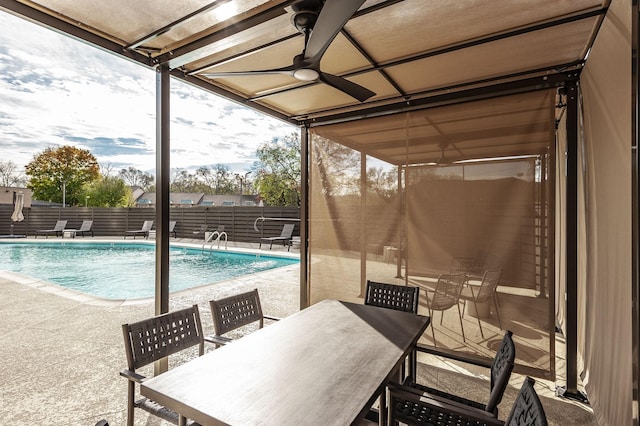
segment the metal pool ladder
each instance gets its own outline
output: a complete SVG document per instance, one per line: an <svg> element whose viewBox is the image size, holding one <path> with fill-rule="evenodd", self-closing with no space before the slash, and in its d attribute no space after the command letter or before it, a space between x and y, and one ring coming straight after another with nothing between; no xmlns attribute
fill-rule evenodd
<svg viewBox="0 0 640 426"><path fill-rule="evenodd" d="M213 245L217 242L217 247L219 250L221 240L224 239L225 244L224 248L227 249L227 244L228 240L227 233L223 231L216 230L209 235L205 240L202 246L202 250L204 251L207 244L209 244L209 250L213 249Z"/></svg>

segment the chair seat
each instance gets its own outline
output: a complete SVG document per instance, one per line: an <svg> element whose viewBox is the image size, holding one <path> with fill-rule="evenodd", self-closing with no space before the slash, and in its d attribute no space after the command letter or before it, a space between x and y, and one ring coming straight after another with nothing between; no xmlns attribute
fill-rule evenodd
<svg viewBox="0 0 640 426"><path fill-rule="evenodd" d="M446 399L444 400L454 401L477 409L485 411L486 409L486 405L482 403L465 398L458 395L451 394L446 392L417 383L407 380L404 384L425 393L439 397Z"/></svg>
<svg viewBox="0 0 640 426"><path fill-rule="evenodd" d="M395 414L395 420L409 424L416 425L434 425L457 426L482 426L492 424L484 421L467 418L459 413L442 411L430 405L426 405L418 404L408 400L396 399L393 409Z"/></svg>

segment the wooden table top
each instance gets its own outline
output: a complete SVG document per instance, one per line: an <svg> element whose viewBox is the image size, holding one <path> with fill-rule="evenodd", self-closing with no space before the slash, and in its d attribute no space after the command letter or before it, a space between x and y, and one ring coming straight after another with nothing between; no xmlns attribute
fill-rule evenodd
<svg viewBox="0 0 640 426"><path fill-rule="evenodd" d="M348 425L362 418L429 324L429 317L370 306L330 300L325 300L284 319L149 380L141 384L141 394L203 425L227 424L236 425Z"/></svg>

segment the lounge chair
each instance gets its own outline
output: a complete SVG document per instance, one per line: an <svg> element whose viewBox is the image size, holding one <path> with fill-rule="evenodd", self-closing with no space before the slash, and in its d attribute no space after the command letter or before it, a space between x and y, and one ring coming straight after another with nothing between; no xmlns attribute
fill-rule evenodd
<svg viewBox="0 0 640 426"><path fill-rule="evenodd" d="M203 235L205 235L206 232L208 232L208 227L205 223L198 228L194 229L193 234L194 236L202 234Z"/></svg>
<svg viewBox="0 0 640 426"><path fill-rule="evenodd" d="M259 247L260 249L263 242L269 242L270 246L269 249L271 250L273 242L278 241L282 241L283 246L287 246L288 251L290 248L290 243L294 229L295 225L293 224L285 224L280 235L281 236L268 237L264 237L260 239L260 243Z"/></svg>
<svg viewBox="0 0 640 426"><path fill-rule="evenodd" d="M42 235L46 236L47 239L50 234L54 234L57 238L58 236L63 237L63 233L65 228L68 221L66 220L58 220L55 225L53 229L37 230L36 229L35 236L33 237L37 238L38 235Z"/></svg>
<svg viewBox="0 0 640 426"><path fill-rule="evenodd" d="M173 237L176 238L177 238L177 234L175 228L177 221L169 221L169 232L168 230L170 237L173 233Z"/></svg>
<svg viewBox="0 0 640 426"><path fill-rule="evenodd" d="M135 240L135 238L139 235L143 235L146 240L149 236L149 232L150 232L154 222L153 220L146 220L148 221L144 221L142 228L138 230L129 230L125 232L125 234L124 238L126 239L127 236L133 236Z"/></svg>
<svg viewBox="0 0 640 426"><path fill-rule="evenodd" d="M93 225L93 220L83 220L83 221L80 228L76 231L76 235L81 235L83 238L85 235L85 233L91 233L92 238L94 236L94 232L92 227Z"/></svg>

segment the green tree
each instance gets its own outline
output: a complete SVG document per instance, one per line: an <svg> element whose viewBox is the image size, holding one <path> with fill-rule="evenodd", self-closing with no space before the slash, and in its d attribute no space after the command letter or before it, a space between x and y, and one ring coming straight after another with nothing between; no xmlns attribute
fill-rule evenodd
<svg viewBox="0 0 640 426"><path fill-rule="evenodd" d="M84 197L85 204L89 206L100 207L125 207L130 204L131 196L131 190L124 180L119 177L103 175L100 179L90 184L85 188Z"/></svg>
<svg viewBox="0 0 640 426"><path fill-rule="evenodd" d="M259 194L267 205L282 206L300 205L301 195L300 191L301 185L301 154L298 134L293 133L285 137L275 138L270 142L262 144L257 151L258 161L254 164L252 172L255 177L254 184Z"/></svg>
<svg viewBox="0 0 640 426"><path fill-rule="evenodd" d="M30 180L28 186L33 192L34 198L56 202L62 202L64 191L66 204L73 205L84 205L85 200L83 196L85 186L100 178L99 167L96 159L89 151L70 146L63 146L58 148L47 148L41 153L36 155L32 161L25 166L26 173Z"/></svg>

